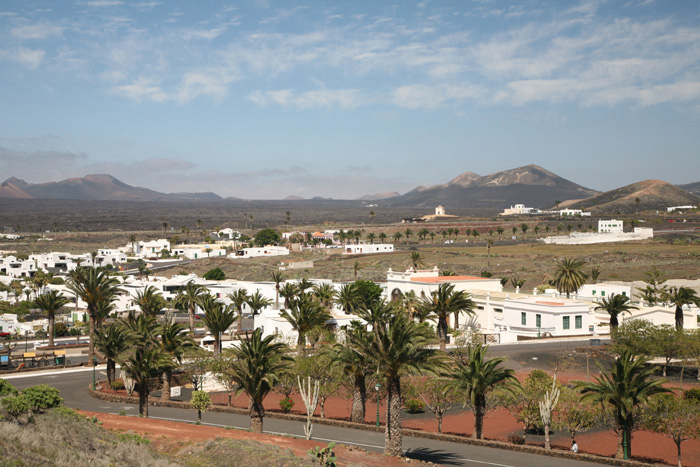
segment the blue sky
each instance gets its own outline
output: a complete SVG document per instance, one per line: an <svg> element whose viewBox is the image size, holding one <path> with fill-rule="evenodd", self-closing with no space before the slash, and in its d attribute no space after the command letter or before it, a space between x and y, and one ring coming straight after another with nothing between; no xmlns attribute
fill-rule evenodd
<svg viewBox="0 0 700 467"><path fill-rule="evenodd" d="M15 175L35 183L106 172L128 183L163 191L208 191L250 199L279 199L289 195L355 198L368 193L409 190L418 185L442 184L466 170L486 174L535 163L586 187L605 190L652 177L679 184L700 180L700 1L533 1L465 0L409 2L343 1L294 2L140 1L95 0L69 1L3 0L0 11L0 179Z"/></svg>

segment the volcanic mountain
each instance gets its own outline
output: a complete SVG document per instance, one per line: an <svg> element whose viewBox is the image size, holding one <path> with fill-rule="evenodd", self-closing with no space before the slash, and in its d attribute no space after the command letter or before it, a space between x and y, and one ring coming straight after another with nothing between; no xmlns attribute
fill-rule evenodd
<svg viewBox="0 0 700 467"><path fill-rule="evenodd" d="M678 187L687 191L693 194L700 195L700 182L694 182L692 183L685 184L679 185L677 185Z"/></svg>
<svg viewBox="0 0 700 467"><path fill-rule="evenodd" d="M67 199L104 200L137 201L163 201L186 200L221 200L219 196L213 193L181 193L167 194L144 188L131 186L109 175L99 174L95 175L88 175L82 178L72 178L57 182L52 182L37 184L31 184L13 177L0 184L0 197L9 198Z"/></svg>
<svg viewBox="0 0 700 467"><path fill-rule="evenodd" d="M536 165L526 166L482 176L469 172L462 174L445 184L428 187L419 187L401 196L386 201L395 206L433 207L439 204L448 207L452 207L500 210L518 203L533 207L547 207L553 205L558 201L587 198L598 193L597 191L578 185Z"/></svg>
<svg viewBox="0 0 700 467"><path fill-rule="evenodd" d="M597 213L624 214L647 210L665 210L668 206L696 205L700 204L700 196L694 195L683 189L661 180L645 180L599 194L572 204L568 207L580 209L585 208Z"/></svg>

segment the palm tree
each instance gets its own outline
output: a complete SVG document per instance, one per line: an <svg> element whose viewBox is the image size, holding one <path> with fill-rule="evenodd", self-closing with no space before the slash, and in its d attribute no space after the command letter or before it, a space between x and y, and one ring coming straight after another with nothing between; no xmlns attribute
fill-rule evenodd
<svg viewBox="0 0 700 467"><path fill-rule="evenodd" d="M618 316L625 312L631 312L631 310L635 310L639 308L631 305L629 297L619 294L614 294L609 299L603 298L602 303L594 308L597 310L603 310L610 315L610 326L611 332L615 331L619 325Z"/></svg>
<svg viewBox="0 0 700 467"><path fill-rule="evenodd" d="M142 313L154 316L161 312L166 305L166 303L161 293L153 286L148 286L142 291L138 291L135 298L132 300L132 304L138 306Z"/></svg>
<svg viewBox="0 0 700 467"><path fill-rule="evenodd" d="M298 293L298 287L296 283L291 283L287 282L281 287L280 294L284 299L284 308L288 308L288 301Z"/></svg>
<svg viewBox="0 0 700 467"><path fill-rule="evenodd" d="M250 298L246 289L238 289L233 292L227 295L238 314L237 327L237 332L242 332L243 305L247 303Z"/></svg>
<svg viewBox="0 0 700 467"><path fill-rule="evenodd" d="M94 358L94 344L95 324L100 303L105 302L111 303L116 297L122 293L118 288L119 282L116 278L110 276L107 270L101 268L83 267L79 266L70 272L67 287L78 298L86 303L90 321L90 333L89 354L91 359Z"/></svg>
<svg viewBox="0 0 700 467"><path fill-rule="evenodd" d="M211 295L207 294L201 298L199 303L204 311L204 315L202 320L214 339L214 355L217 356L221 350L221 335L228 330L237 318L234 306L228 306Z"/></svg>
<svg viewBox="0 0 700 467"><path fill-rule="evenodd" d="M165 369L172 364L171 357L160 348L151 343L137 345L131 355L121 362L121 369L131 378L137 383L139 398L139 415L148 418L148 397L150 393L150 386L155 378L162 374Z"/></svg>
<svg viewBox="0 0 700 467"><path fill-rule="evenodd" d="M423 257L419 251L412 251L409 258L409 263L411 267L416 270L422 267L425 267L425 264L423 260Z"/></svg>
<svg viewBox="0 0 700 467"><path fill-rule="evenodd" d="M256 292L248 298L247 304L251 308L253 319L254 320L255 316L260 313L260 311L266 307L272 305L273 301L263 296L259 290L256 290ZM254 323L252 328L255 328Z"/></svg>
<svg viewBox="0 0 700 467"><path fill-rule="evenodd" d="M448 325L447 321L449 316L455 314L455 327L458 327L458 314L462 312L472 315L475 304L465 291L455 291L455 284L444 283L439 286L437 290L432 292L430 296L423 297L420 306L424 308L431 318L437 321L437 332L440 343L440 349L445 352L446 348Z"/></svg>
<svg viewBox="0 0 700 467"><path fill-rule="evenodd" d="M373 232L371 232L367 234L367 240L372 244L373 244L376 238L376 234Z"/></svg>
<svg viewBox="0 0 700 467"><path fill-rule="evenodd" d="M275 289L276 293L275 302L275 309L279 310L279 298L281 285L286 279L285 275L280 271L271 271L270 274L271 281L275 283Z"/></svg>
<svg viewBox="0 0 700 467"><path fill-rule="evenodd" d="M160 343L161 349L175 361L181 364L183 356L187 350L195 346L195 342L187 333L186 327L180 324L167 322L159 328L160 336ZM172 366L167 366L162 376L163 383L161 400L170 400L170 390L172 378Z"/></svg>
<svg viewBox="0 0 700 467"><path fill-rule="evenodd" d="M587 275L583 272L583 268L586 262L572 258L564 258L557 263L552 284L560 293L566 293L567 298L570 298L570 294L577 292L587 279Z"/></svg>
<svg viewBox="0 0 700 467"><path fill-rule="evenodd" d="M410 243L410 237L413 233L413 231L409 228L407 228L404 233L406 237L408 243L409 241Z"/></svg>
<svg viewBox="0 0 700 467"><path fill-rule="evenodd" d="M71 300L55 290L49 290L48 292L38 296L35 300L35 305L48 314L48 334L49 342L48 344L50 348L54 346L54 334L55 314L61 307L71 302Z"/></svg>
<svg viewBox="0 0 700 467"><path fill-rule="evenodd" d="M700 306L700 297L698 297L694 290L688 287L671 287L668 291L663 293L661 297L664 302L669 302L675 306L675 325L678 330L682 330L684 326L683 306L688 305L695 304L696 306Z"/></svg>
<svg viewBox="0 0 700 467"><path fill-rule="evenodd" d="M489 346L478 345L468 348L468 360L465 364L456 359L456 366L453 371L448 372L444 376L450 379L450 387L464 393L469 404L474 408L475 422L474 430L472 437L476 439L482 439L483 423L486 412L487 395L497 387L512 392L519 386L513 370L499 367L507 359L503 357L496 357L490 360L484 360Z"/></svg>
<svg viewBox="0 0 700 467"><path fill-rule="evenodd" d="M306 347L306 336L309 331L315 327L324 325L332 317L325 308L308 293L302 293L297 297L292 298L289 302L289 310L280 310L280 316L289 322L292 327L297 333L297 351L299 355L303 355Z"/></svg>
<svg viewBox="0 0 700 467"><path fill-rule="evenodd" d="M194 332L195 324L195 316L196 308L201 297L208 293L202 285L196 284L193 280L189 280L183 289L180 290L175 298L175 303L181 306L187 307L189 318L189 324L190 332Z"/></svg>
<svg viewBox="0 0 700 467"><path fill-rule="evenodd" d="M131 243L132 247L132 252L136 253L136 245L137 237L136 235L132 233L129 237L129 243Z"/></svg>
<svg viewBox="0 0 700 467"><path fill-rule="evenodd" d="M492 247L494 243L494 239L490 237L487 240L487 265L490 266L490 255L491 247Z"/></svg>
<svg viewBox="0 0 700 467"><path fill-rule="evenodd" d="M106 369L108 384L110 390L115 377L116 367L116 361L120 359L123 354L131 347L132 341L128 333L128 329L119 324L114 324L110 326L96 330L95 337L95 344L98 350L102 353L106 360Z"/></svg>
<svg viewBox="0 0 700 467"><path fill-rule="evenodd" d="M526 237L526 233L528 229L529 228L527 224L523 223L522 225L521 223L521 230L523 234L523 239L527 238Z"/></svg>
<svg viewBox="0 0 700 467"><path fill-rule="evenodd" d="M504 233L505 229L503 227L499 226L496 230L496 231L498 234L499 240L503 239L502 238L502 234Z"/></svg>
<svg viewBox="0 0 700 467"><path fill-rule="evenodd" d="M343 284L335 294L335 304L343 310L347 314L353 314L354 311L361 303L359 294L354 284Z"/></svg>
<svg viewBox="0 0 700 467"><path fill-rule="evenodd" d="M434 242L434 239L435 235L436 235L434 231L430 231L430 233L428 234L431 238L431 242L435 243Z"/></svg>
<svg viewBox="0 0 700 467"><path fill-rule="evenodd" d="M350 345L378 371L385 381L387 394L387 404L384 454L399 457L402 453L402 421L401 376L425 372L426 371L438 371L444 366L437 350L428 347L434 340L434 334L429 327L414 322L401 313L391 315L384 326L375 326L371 337L364 339L355 339L354 335L350 334Z"/></svg>
<svg viewBox="0 0 700 467"><path fill-rule="evenodd" d="M637 197L634 199L635 205L635 214L639 213L638 212L638 207L640 203L641 199Z"/></svg>
<svg viewBox="0 0 700 467"><path fill-rule="evenodd" d="M387 235L385 232L380 232L378 236L378 239L379 237L381 243L384 243L386 241Z"/></svg>
<svg viewBox="0 0 700 467"><path fill-rule="evenodd" d="M242 340L240 346L225 350L232 357L233 365L229 373L232 381L237 384L236 395L243 391L249 396L250 430L256 433L262 433L264 413L263 401L288 367L288 362L293 360L286 355L286 345L276 342L274 334L262 338L262 330L256 328L248 339Z"/></svg>
<svg viewBox="0 0 700 467"><path fill-rule="evenodd" d="M574 387L582 392L581 402L588 400L610 406L613 410L618 438L617 458L629 458L631 451L631 434L639 414L639 407L646 404L653 395L672 392L662 386L665 380L661 379L651 379L655 371L654 366L647 366L648 358L635 356L630 352L626 350L615 360L610 370L605 370L600 364L601 374L595 377L596 382L580 382Z"/></svg>
<svg viewBox="0 0 700 467"><path fill-rule="evenodd" d="M353 270L354 280L357 281L357 277L358 273L361 268L361 264L357 261L355 261L353 265Z"/></svg>
<svg viewBox="0 0 700 467"><path fill-rule="evenodd" d="M330 312L333 304L336 293L335 289L332 284L328 283L322 283L314 286L312 292L313 298L319 302L323 306L326 311Z"/></svg>
<svg viewBox="0 0 700 467"><path fill-rule="evenodd" d="M402 237L404 235L400 232L395 232L393 235L394 243L398 243Z"/></svg>
<svg viewBox="0 0 700 467"><path fill-rule="evenodd" d="M366 391L366 375L370 370L367 359L357 352L353 346L348 344L356 341L369 339L370 337L365 328L360 325L358 321L353 321L350 326L346 331L346 335L347 339L345 344L337 343L326 351L331 365L339 367L352 385L352 398L351 421L357 423L364 423L365 419L365 410L367 394Z"/></svg>
<svg viewBox="0 0 700 467"><path fill-rule="evenodd" d="M373 225L373 223L376 213L374 211L370 211L369 215L371 219Z"/></svg>

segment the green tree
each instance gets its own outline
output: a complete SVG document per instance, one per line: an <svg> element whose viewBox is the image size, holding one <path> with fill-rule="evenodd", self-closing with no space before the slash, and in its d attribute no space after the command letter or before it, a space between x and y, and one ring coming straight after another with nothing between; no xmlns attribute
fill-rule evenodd
<svg viewBox="0 0 700 467"><path fill-rule="evenodd" d="M261 230L256 233L254 240L256 245L260 247L263 247L267 245L275 245L279 244L280 240L280 234L273 229L267 228Z"/></svg>
<svg viewBox="0 0 700 467"><path fill-rule="evenodd" d="M198 417L198 421L201 422L201 416L202 412L208 410L212 404L211 398L207 392L200 390L198 391L193 391L192 396L190 401L190 405L197 411Z"/></svg>
<svg viewBox="0 0 700 467"><path fill-rule="evenodd" d="M557 407L553 414L553 421L552 425L555 430L565 430L569 432L573 444L577 433L585 432L594 427L597 423L600 416L598 406L588 401L581 402L581 395L578 391L566 386L560 386L561 393Z"/></svg>
<svg viewBox="0 0 700 467"><path fill-rule="evenodd" d="M280 271L270 271L270 277L271 281L275 283L275 309L279 310L279 300L281 285L286 279L285 275Z"/></svg>
<svg viewBox="0 0 700 467"><path fill-rule="evenodd" d="M437 321L437 333L440 343L440 350L445 351L446 347L448 328L448 319L450 315L455 315L455 328L458 327L458 319L459 313L466 313L471 316L476 305L465 291L456 291L454 284L444 283L439 286L437 290L431 292L430 296L423 297L420 304L425 310L431 318Z"/></svg>
<svg viewBox="0 0 700 467"><path fill-rule="evenodd" d="M48 292L38 296L35 300L35 305L45 312L48 318L48 331L49 347L54 347L54 333L55 315L58 310L65 305L71 302L71 300L55 290L49 290Z"/></svg>
<svg viewBox="0 0 700 467"><path fill-rule="evenodd" d="M465 394L468 403L474 408L475 422L474 431L471 437L481 440L483 432L483 423L487 407L487 396L497 388L509 392L514 393L519 386L513 370L501 367L506 359L502 357L497 357L487 360L485 358L488 346L473 346L468 349L468 360L465 364L457 360L455 369L445 374L450 380L453 388Z"/></svg>
<svg viewBox="0 0 700 467"><path fill-rule="evenodd" d="M187 327L177 323L166 322L159 328L160 336L160 344L161 348L174 362L181 363L184 355L188 350L196 345L193 339L187 333ZM167 366L162 376L163 383L161 400L170 400L170 391L172 379L172 366Z"/></svg>
<svg viewBox="0 0 700 467"><path fill-rule="evenodd" d="M682 287L670 287L668 291L662 294L662 300L670 303L675 306L675 325L678 330L682 330L684 327L684 323L683 306L693 305L700 306L700 298L692 288L680 286Z"/></svg>
<svg viewBox="0 0 700 467"><path fill-rule="evenodd" d="M568 299L570 294L578 291L585 282L587 277L583 270L585 263L577 259L564 257L562 260L557 261L557 263L552 284L560 293L565 293Z"/></svg>
<svg viewBox="0 0 700 467"><path fill-rule="evenodd" d="M682 467L682 457L681 446L684 441L694 439L700 439L700 404L696 401L670 395L662 395L652 399L649 410L645 413L644 426L647 430L661 434L673 440L677 448L678 467Z"/></svg>
<svg viewBox="0 0 700 467"><path fill-rule="evenodd" d="M206 272L203 277L207 280L214 280L218 281L225 280L226 277L224 272L218 267L216 267Z"/></svg>
<svg viewBox="0 0 700 467"><path fill-rule="evenodd" d="M195 324L195 316L196 308L201 297L207 293L206 289L201 285L196 283L191 279L181 290L179 290L175 298L175 304L178 306L186 307L189 317L189 326L190 332L194 332Z"/></svg>
<svg viewBox="0 0 700 467"><path fill-rule="evenodd" d="M654 306L661 301L661 297L667 292L667 287L663 285L666 281L663 277L663 273L655 266L651 270L646 272L643 280L647 285L643 288L636 288L640 293L638 297L647 302L650 306Z"/></svg>
<svg viewBox="0 0 700 467"><path fill-rule="evenodd" d="M142 313L155 316L165 308L166 302L161 293L153 286L146 286L143 291L137 291L135 298L132 300L132 304L138 306Z"/></svg>
<svg viewBox="0 0 700 467"><path fill-rule="evenodd" d="M425 263L424 263L422 254L421 253L417 251L413 251L410 255L409 260L409 264L413 269L417 270L421 268L425 267Z"/></svg>
<svg viewBox="0 0 700 467"><path fill-rule="evenodd" d="M376 282L365 280L359 280L352 283L359 297L360 307L371 307L375 303L381 300L383 289Z"/></svg>
<svg viewBox="0 0 700 467"><path fill-rule="evenodd" d="M228 306L211 295L206 295L201 298L199 303L204 311L204 315L202 320L214 339L214 356L218 355L221 351L221 336L233 325L237 318L235 311L235 307L230 305Z"/></svg>
<svg viewBox="0 0 700 467"><path fill-rule="evenodd" d="M399 243L400 240L403 236L404 235L400 232L395 232L393 235L394 243Z"/></svg>
<svg viewBox="0 0 700 467"><path fill-rule="evenodd" d="M402 453L402 421L401 376L430 371L438 371L444 367L439 352L428 347L434 340L434 333L427 326L410 321L404 314L389 315L384 326L375 326L371 339L352 341L351 345L372 365L378 369L379 375L383 377L386 385L387 401L385 440L385 454L399 457Z"/></svg>
<svg viewBox="0 0 700 467"><path fill-rule="evenodd" d="M523 234L523 239L527 238L526 237L526 233L528 229L529 228L527 224L523 223L520 227Z"/></svg>
<svg viewBox="0 0 700 467"><path fill-rule="evenodd" d="M523 439L526 439L528 429L540 425L541 421L539 409L539 403L543 398L546 392L551 389L553 378L543 371L536 369L531 372L522 384L521 391L497 391L497 398L502 406L512 414L515 419L523 424Z"/></svg>
<svg viewBox="0 0 700 467"><path fill-rule="evenodd" d="M353 321L350 327L346 329L346 344L337 343L332 346L324 350L328 354L330 365L340 369L347 378L343 380L346 385L346 389L352 393L351 421L357 423L364 423L365 419L365 411L367 395L366 376L371 370L369 361L360 354L353 345L354 342L365 341L371 337L364 327L357 321Z"/></svg>
<svg viewBox="0 0 700 467"><path fill-rule="evenodd" d="M83 267L79 266L70 272L67 287L77 297L86 303L88 313L90 320L90 333L89 354L91 359L94 358L94 345L95 325L98 313L98 308L102 302L110 303L116 299L116 297L122 293L119 289L119 281L115 278L110 276L107 270L101 268Z"/></svg>
<svg viewBox="0 0 700 467"><path fill-rule="evenodd" d="M319 302L314 299L312 294L308 293L302 293L289 301L289 310L280 310L280 316L289 322L292 327L297 333L297 353L301 356L305 353L307 333L317 326L323 326L332 316L328 312Z"/></svg>
<svg viewBox="0 0 700 467"><path fill-rule="evenodd" d="M253 318L260 313L261 310L271 305L273 301L263 296L259 289L254 294L249 297L247 303L250 308L252 312Z"/></svg>
<svg viewBox="0 0 700 467"><path fill-rule="evenodd" d="M353 314L354 310L360 305L360 297L354 283L342 285L338 291L336 291L334 300L336 305L342 309L347 314Z"/></svg>
<svg viewBox="0 0 700 467"><path fill-rule="evenodd" d="M603 298L601 304L595 307L595 310L603 310L610 315L610 324L611 332L614 332L617 328L619 324L618 316L625 312L630 312L639 308L632 306L628 297L620 294L616 294L608 298Z"/></svg>
<svg viewBox="0 0 700 467"><path fill-rule="evenodd" d="M667 393L672 391L663 387L664 379L652 379L654 368L647 365L648 361L645 357L637 357L628 352L623 352L614 362L611 369L607 370L602 367L600 376L595 377L596 382L578 382L575 387L582 392L582 401L588 400L608 406L614 411L614 426L618 435L618 441L617 458L629 458L631 454L631 444L632 434L641 414L640 408L648 403L651 397L658 394Z"/></svg>
<svg viewBox="0 0 700 467"><path fill-rule="evenodd" d="M227 295L235 309L238 314L237 325L237 332L242 332L243 305L247 303L250 297L246 289L238 289ZM291 285L290 283L285 285Z"/></svg>
<svg viewBox="0 0 700 467"><path fill-rule="evenodd" d="M286 355L287 349L286 345L274 341L274 334L262 338L262 330L257 329L246 339L242 340L240 346L225 350L226 354L232 357L231 379L238 385L236 393L244 392L249 396L250 430L256 433L262 433L264 413L263 402L283 373L288 371L289 363L293 360Z"/></svg>
<svg viewBox="0 0 700 467"><path fill-rule="evenodd" d="M150 387L154 379L161 375L166 367L170 366L172 362L169 355L151 342L145 342L135 337L134 341L139 343L125 360L121 361L121 369L131 378L136 382L139 398L139 415L148 418L148 397L150 393Z"/></svg>
<svg viewBox="0 0 700 467"><path fill-rule="evenodd" d="M106 370L108 383L108 387L112 389L112 384L115 378L116 367L116 363L121 357L131 346L132 342L126 329L122 326L118 324L114 324L109 326L98 329L95 333L95 344L100 353L103 355L106 361Z"/></svg>

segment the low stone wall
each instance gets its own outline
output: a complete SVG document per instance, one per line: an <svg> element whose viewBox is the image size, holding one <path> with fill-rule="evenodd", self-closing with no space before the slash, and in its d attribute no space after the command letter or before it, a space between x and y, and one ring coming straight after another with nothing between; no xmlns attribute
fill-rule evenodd
<svg viewBox="0 0 700 467"><path fill-rule="evenodd" d="M87 363L74 363L76 364L62 365L51 365L45 366L29 367L18 369L17 368L13 369L4 370L0 370L0 376L7 375L11 375L20 373L40 371L53 370L68 368L75 368L83 366L87 366Z"/></svg>
<svg viewBox="0 0 700 467"><path fill-rule="evenodd" d="M402 435L414 437L503 449L553 457L564 458L602 464L631 467L651 466L655 465L629 460L622 460L582 453L573 453L567 450L547 450L541 447L515 444L492 440L479 440L456 435L443 434L405 428ZM363 424L342 420L313 417L313 424L333 426L378 432L384 432L384 426L377 427L373 424ZM138 397L105 393L101 391L92 389L92 384L89 384L88 389L92 397L109 402L122 402L134 404L138 404ZM193 410L188 402L174 401L163 401L159 399L149 398L148 406L177 408ZM271 418L290 420L306 423L306 416L302 415L266 411L265 416ZM218 405L212 405L207 411L248 415L249 411L243 408Z"/></svg>

